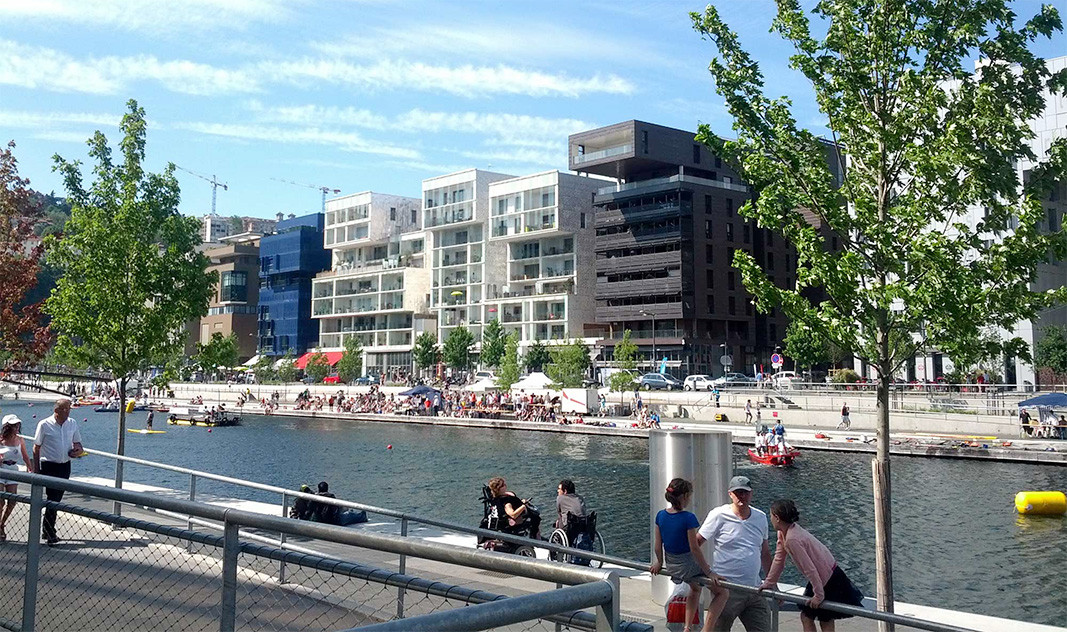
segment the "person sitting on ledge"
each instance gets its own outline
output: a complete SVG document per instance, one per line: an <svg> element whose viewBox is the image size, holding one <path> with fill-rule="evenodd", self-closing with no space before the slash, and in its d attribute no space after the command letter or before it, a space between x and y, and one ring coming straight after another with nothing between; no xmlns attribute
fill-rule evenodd
<svg viewBox="0 0 1067 632"><path fill-rule="evenodd" d="M312 502L308 499L302 498L297 498L290 510L290 517L301 520L308 520L312 519L313 513L311 506ZM308 494L313 493L310 487L305 484L301 484L299 491Z"/></svg>

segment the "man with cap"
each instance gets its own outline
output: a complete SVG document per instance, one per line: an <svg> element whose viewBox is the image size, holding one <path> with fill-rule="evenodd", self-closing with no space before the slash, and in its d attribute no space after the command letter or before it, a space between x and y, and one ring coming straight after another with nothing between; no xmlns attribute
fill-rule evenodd
<svg viewBox="0 0 1067 632"><path fill-rule="evenodd" d="M70 418L71 399L61 398L55 402L53 415L42 420L38 425L35 434L33 451L34 471L44 475L69 479L71 471L71 458L80 456L83 451L80 434L76 420ZM57 510L50 507L45 510L42 528L42 536L50 547L59 542L56 532L56 525ZM45 488L48 501L61 502L64 493L62 489Z"/></svg>
<svg viewBox="0 0 1067 632"><path fill-rule="evenodd" d="M728 491L731 502L711 510L698 531L697 541L700 545L709 540L713 543L714 562L711 569L727 581L757 587L761 584L760 573L769 570L772 559L768 543L769 528L767 514L750 505L752 490L750 480L744 476L735 476L729 481ZM730 590L730 596L714 628L717 631L729 631L738 617L747 632L768 632L776 627L774 614L766 598L755 594L749 594Z"/></svg>

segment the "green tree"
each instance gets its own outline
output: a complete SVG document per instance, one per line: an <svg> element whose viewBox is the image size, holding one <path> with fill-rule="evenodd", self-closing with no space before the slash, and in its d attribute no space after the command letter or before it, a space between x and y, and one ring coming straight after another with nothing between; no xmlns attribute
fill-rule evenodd
<svg viewBox="0 0 1067 632"><path fill-rule="evenodd" d="M197 219L182 216L178 210L180 191L172 163L157 175L143 169L147 130L144 110L131 100L121 122L120 161L114 162L105 135L98 130L88 142L95 180L87 190L82 182L81 163L54 156L57 171L61 172L72 214L61 237L53 235L46 239L47 256L63 273L44 310L52 316L52 328L58 333L57 352L80 365L106 368L117 379L120 401L125 401L127 384L132 374L173 355L183 345L186 322L205 315L218 276L207 272L208 258L196 248L200 245ZM120 406L116 453L124 455L125 408ZM116 461L115 487L122 487L123 461Z"/></svg>
<svg viewBox="0 0 1067 632"><path fill-rule="evenodd" d="M505 348L496 379L496 383L499 388L503 390L509 390L513 384L519 381L520 377L519 355L518 351L519 347L518 333L513 332L505 338L504 343Z"/></svg>
<svg viewBox="0 0 1067 632"><path fill-rule="evenodd" d="M220 368L230 368L236 365L239 359L238 350L238 339L236 333L232 333L228 336L223 336L221 332L214 332L208 342L204 344L197 342L196 347L197 351L194 360L205 373L216 374Z"/></svg>
<svg viewBox="0 0 1067 632"><path fill-rule="evenodd" d="M298 370L295 364L295 356L290 348L285 355L278 366L277 372L278 378L282 383L289 383L295 381Z"/></svg>
<svg viewBox="0 0 1067 632"><path fill-rule="evenodd" d="M412 353L416 367L423 370L434 367L440 360L441 356L441 352L438 346L436 336L431 332L427 331L422 333L416 338Z"/></svg>
<svg viewBox="0 0 1067 632"><path fill-rule="evenodd" d="M823 365L832 361L831 344L824 338L817 335L815 331L800 321L791 321L787 328L785 339L785 354L801 366L810 368L817 365Z"/></svg>
<svg viewBox="0 0 1067 632"><path fill-rule="evenodd" d="M499 366L505 352L506 336L498 319L494 318L487 323L483 329L480 359L483 366L495 368Z"/></svg>
<svg viewBox="0 0 1067 632"><path fill-rule="evenodd" d="M354 335L349 335L344 342L344 350L342 355L335 366L336 373L343 382L349 382L361 376L363 371L363 347L358 337Z"/></svg>
<svg viewBox="0 0 1067 632"><path fill-rule="evenodd" d="M569 343L554 345L550 348L551 362L546 368L546 373L553 381L556 388L577 388L582 386L587 374L590 363L589 351L581 341L573 341Z"/></svg>
<svg viewBox="0 0 1067 632"><path fill-rule="evenodd" d="M524 365L527 372L542 372L545 366L551 362L552 358L548 349L540 340L536 340L529 346L523 359Z"/></svg>
<svg viewBox="0 0 1067 632"><path fill-rule="evenodd" d="M461 325L451 330L444 343L442 353L445 364L456 369L467 369L469 365L470 348L474 345L474 338L470 331L464 326Z"/></svg>
<svg viewBox="0 0 1067 632"><path fill-rule="evenodd" d="M631 339L631 332L628 328L624 333L622 340L614 347L614 361L616 370L609 376L609 389L614 392L623 392L633 388L637 365L636 360L639 348Z"/></svg>
<svg viewBox="0 0 1067 632"><path fill-rule="evenodd" d="M1061 93L1066 73L1051 76L1046 64L1027 50L1032 41L1061 30L1059 14L1048 4L1030 21L1018 21L1007 0L959 0L955 2L887 2L880 0L840 0L817 3L813 10L821 36L812 36L808 18L796 0L779 0L773 28L794 52L789 64L809 81L833 140L848 151L848 159L796 123L789 99L766 97L763 74L712 5L692 16L695 28L714 43L718 55L708 67L734 121L731 141L701 124L697 138L734 168L755 193L740 214L783 234L796 246L799 262L795 288L777 287L749 252L738 248L733 261L761 311L776 307L876 368L878 435L874 474L878 605L881 610L892 610L891 518L889 462L889 394L891 377L927 342L949 354L975 344L984 326L1012 330L1015 324L1064 299L1066 292L1033 293L1030 283L1040 262L1067 254L1063 232L1042 232L1043 200L1067 166L1067 138L1054 141L1047 156L1034 156L1030 122L1043 114L1045 90ZM998 352L1024 356L1028 350L1020 338L998 342ZM1019 186L1017 164L1034 162L1027 181ZM807 299L809 287L822 291L828 299L815 306ZM972 74L969 67L975 51L988 61ZM976 221L963 221L970 209L982 209ZM841 243L838 251L825 246L832 235ZM896 334L908 344L891 344Z"/></svg>
<svg viewBox="0 0 1067 632"><path fill-rule="evenodd" d="M235 234L239 234L244 232L244 221L242 217L238 215L234 215L230 217L231 230Z"/></svg>
<svg viewBox="0 0 1067 632"><path fill-rule="evenodd" d="M1067 373L1067 327L1049 327L1035 346L1035 365L1039 368L1048 367L1058 374Z"/></svg>
<svg viewBox="0 0 1067 632"><path fill-rule="evenodd" d="M309 377L316 383L321 383L326 376L329 375L331 368L327 356L319 350L309 357L305 366L305 374Z"/></svg>
<svg viewBox="0 0 1067 632"><path fill-rule="evenodd" d="M253 367L257 382L264 383L277 379L277 371L274 369L275 357L263 355L259 358Z"/></svg>

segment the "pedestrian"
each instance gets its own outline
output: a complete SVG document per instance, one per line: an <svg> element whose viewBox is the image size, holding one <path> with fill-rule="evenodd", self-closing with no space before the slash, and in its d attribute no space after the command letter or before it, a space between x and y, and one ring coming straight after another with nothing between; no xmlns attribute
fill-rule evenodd
<svg viewBox="0 0 1067 632"><path fill-rule="evenodd" d="M34 471L43 475L69 479L71 471L71 458L80 456L83 451L78 425L75 419L70 418L71 400L67 398L59 398L54 405L54 414L39 422L35 433L33 453ZM41 535L49 546L54 546L59 540L56 530L57 511L53 506L45 509ZM65 491L46 487L47 500L60 503Z"/></svg>
<svg viewBox="0 0 1067 632"><path fill-rule="evenodd" d="M145 423L146 430L153 430L154 411L149 410Z"/></svg>
<svg viewBox="0 0 1067 632"><path fill-rule="evenodd" d="M720 392L717 386L713 388L713 393L715 401L715 407L718 408L720 407Z"/></svg>
<svg viewBox="0 0 1067 632"><path fill-rule="evenodd" d="M781 575L787 554L808 581L803 595L812 597L806 604L801 606L801 620L804 632L816 632L815 621L819 620L821 632L834 632L836 619L850 618L850 615L819 608L824 601L863 607L863 595L852 583L836 562L833 555L826 546L798 524L799 514L793 500L775 500L771 505L770 519L777 532L778 538L774 559L760 590L771 588L777 590L776 582Z"/></svg>
<svg viewBox="0 0 1067 632"><path fill-rule="evenodd" d="M567 524L568 515L572 515L579 518L584 517L589 513L583 497L577 494L574 483L569 479L562 479L558 485L556 498L557 516L555 527L565 529Z"/></svg>
<svg viewBox="0 0 1067 632"><path fill-rule="evenodd" d="M1028 412L1024 409L1020 409L1019 417L1019 421L1021 426L1023 436L1032 434L1032 428L1030 424L1030 416Z"/></svg>
<svg viewBox="0 0 1067 632"><path fill-rule="evenodd" d="M731 502L711 510L699 530L697 540L699 546L706 541L713 542L714 560L712 570L724 580L753 587L761 585L760 572L770 569L771 557L768 541L769 526L766 514L750 505L752 494L751 482L746 476L735 476L729 482L728 491ZM772 629L774 616L768 599L756 594L732 591L713 630L729 631L738 617L747 632L764 632Z"/></svg>
<svg viewBox="0 0 1067 632"><path fill-rule="evenodd" d="M850 419L850 409L847 403L843 403L841 411L841 420L838 426L839 429L849 429L851 424Z"/></svg>
<svg viewBox="0 0 1067 632"><path fill-rule="evenodd" d="M692 484L684 478L674 478L665 490L665 498L671 506L659 511L655 520L654 548L656 560L650 567L651 574L658 575L661 570L665 571L675 583L688 583L690 590L686 602L684 631L690 632L692 621L697 611L702 587L698 580L702 576L712 579L714 583L708 587L713 596L701 632L710 632L713 625L718 619L731 593L717 583L722 579L712 571L701 550L697 532L699 521L695 515L685 510L692 498Z"/></svg>
<svg viewBox="0 0 1067 632"><path fill-rule="evenodd" d="M757 401L755 408L756 423L760 425L762 418L762 410L761 412L762 407L761 402Z"/></svg>
<svg viewBox="0 0 1067 632"><path fill-rule="evenodd" d="M21 428L21 420L15 414L7 414L3 419L0 434L0 471L5 470L18 471L17 461L20 457L26 466L28 472L32 473L35 471L22 439L19 435ZM6 542L6 523L14 509L16 503L15 499L8 499L0 517L0 542ZM8 493L13 494L17 493L17 483L0 478L0 482Z"/></svg>
<svg viewBox="0 0 1067 632"><path fill-rule="evenodd" d="M753 421L752 408L752 403L750 399L746 401L745 410L745 416L746 414L745 422L749 423Z"/></svg>
<svg viewBox="0 0 1067 632"><path fill-rule="evenodd" d="M1061 414L1058 420L1057 427L1058 425L1058 438L1062 440L1067 440L1067 417Z"/></svg>

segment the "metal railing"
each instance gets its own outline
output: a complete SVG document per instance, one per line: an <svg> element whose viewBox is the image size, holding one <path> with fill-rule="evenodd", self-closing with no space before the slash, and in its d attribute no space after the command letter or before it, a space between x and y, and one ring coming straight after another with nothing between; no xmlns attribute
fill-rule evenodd
<svg viewBox="0 0 1067 632"><path fill-rule="evenodd" d="M0 591L0 627L25 630L76 627L80 629L142 629L154 625L200 629L215 618L220 629L346 629L404 617L405 600L409 617L398 629L487 629L519 623L522 630L552 625L557 629L651 631L648 625L620 620L618 576L614 573L341 528L33 474L5 471L6 479L31 484L30 497L2 492L0 498L29 505L29 512L18 511L8 525L12 539L18 538L14 526L25 522L26 545L0 548L0 580L9 590ZM557 584L556 588L514 597L414 576L307 550L292 550L268 544L263 532L313 539L329 544L358 548L360 561L378 553L415 557L464 569L478 569ZM222 535L102 511L89 506L43 500L45 486L85 496L88 501L108 500L216 526ZM71 542L44 549L39 540L42 508L61 512L59 531ZM275 563L289 574L276 580L272 575ZM445 571L446 578L462 575L463 570Z"/></svg>
<svg viewBox="0 0 1067 632"><path fill-rule="evenodd" d="M201 478L253 489L282 494L282 516L287 515L289 500L297 498L354 509L398 519L400 539L410 539L410 524L417 524L436 527L474 536L490 538L514 544L526 545L573 558L583 558L626 569L648 571L650 563L561 546L542 540L537 540L400 511L345 500L298 492L271 485L238 479L201 471L93 450L87 450L92 454L131 463L190 475L190 501L195 500L197 479ZM881 612L833 602L823 602L820 607L872 620L889 622L908 627L936 632L968 632L964 628L897 614ZM759 591L753 587L724 581L723 585L729 589L794 603L806 603L809 598L785 592L768 590ZM402 587L398 593L397 618L403 618L405 611ZM408 553L397 549L400 556L398 564L401 574L405 571ZM284 530L271 529L280 533L278 547L289 548ZM251 514L273 522L279 519L261 514ZM210 526L190 518L189 529L195 524ZM284 578L284 562L279 571L279 577ZM244 523L257 527L256 519Z"/></svg>

